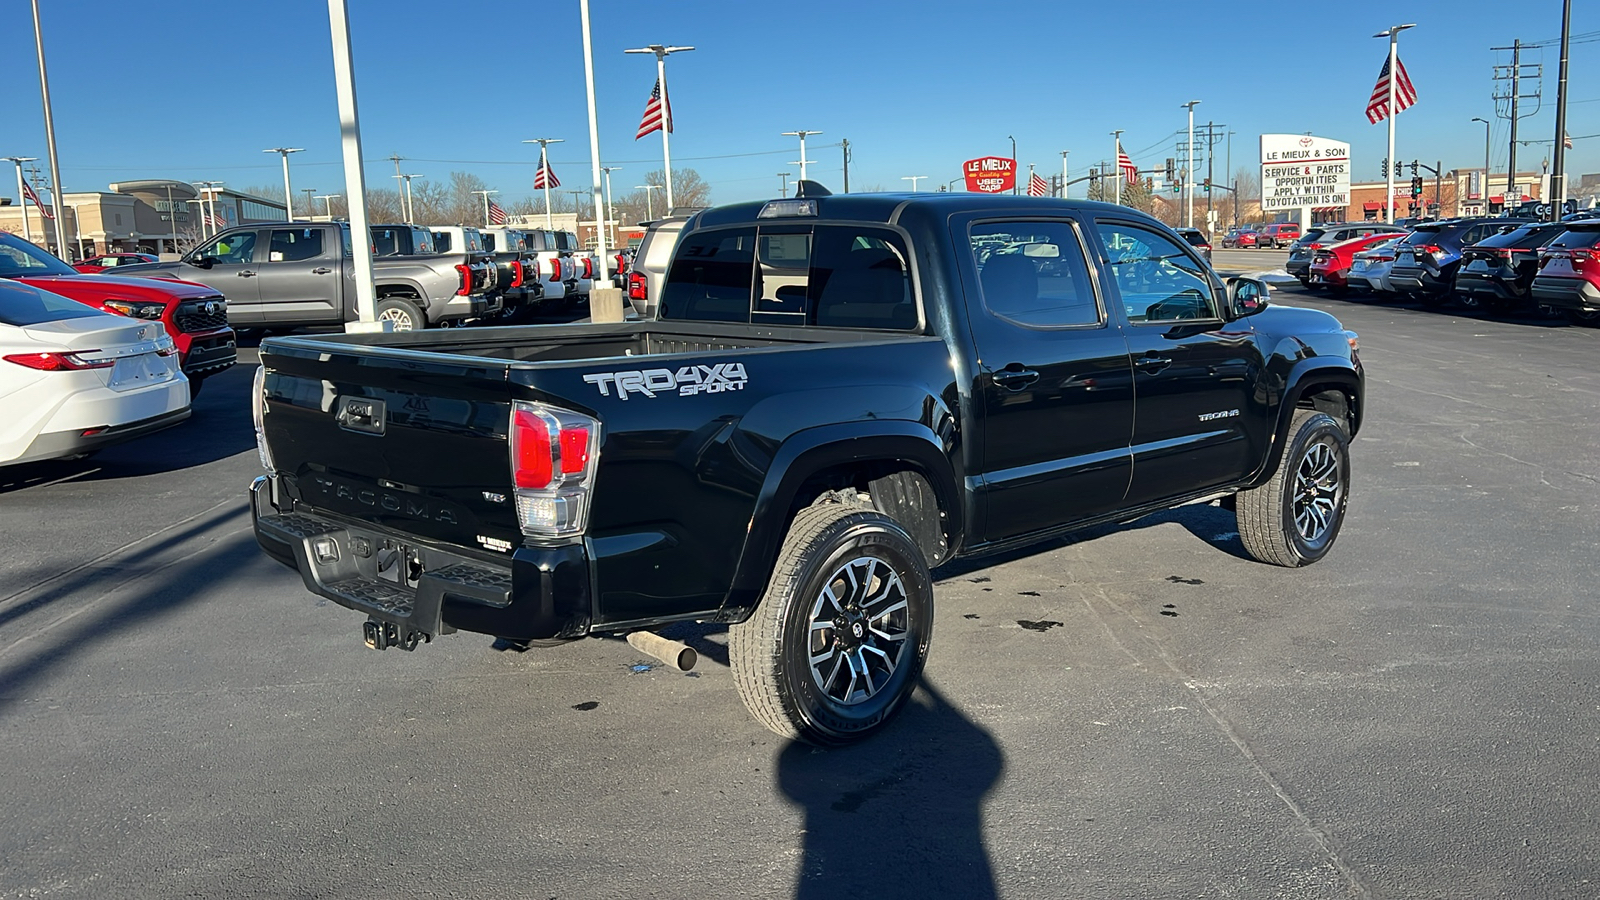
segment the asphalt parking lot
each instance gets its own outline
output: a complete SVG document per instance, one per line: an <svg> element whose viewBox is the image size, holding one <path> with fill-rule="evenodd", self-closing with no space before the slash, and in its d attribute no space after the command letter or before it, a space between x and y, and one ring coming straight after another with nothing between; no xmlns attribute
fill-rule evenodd
<svg viewBox="0 0 1600 900"><path fill-rule="evenodd" d="M936 573L938 614L927 682L910 710L880 738L830 753L781 741L746 716L726 666L725 633L680 625L705 661L690 675L656 667L620 640L596 639L523 654L494 652L489 637L460 634L410 653L365 651L356 614L317 599L254 547L243 492L259 468L244 402L255 357L207 385L186 425L83 461L0 470L0 739L0 897L1100 897L1574 897L1600 894L1600 612L1593 603L1600 537L1598 332L1535 320L1505 322L1308 295L1289 289L1275 298L1331 310L1361 335L1370 410L1353 448L1353 501L1338 547L1319 565L1290 571L1246 561L1230 511L1202 505ZM1237 251L1266 268L1280 253Z"/></svg>

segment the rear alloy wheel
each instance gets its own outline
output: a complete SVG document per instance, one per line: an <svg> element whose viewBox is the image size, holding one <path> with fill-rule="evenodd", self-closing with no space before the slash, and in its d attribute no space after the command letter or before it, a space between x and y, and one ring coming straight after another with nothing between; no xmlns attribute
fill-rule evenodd
<svg viewBox="0 0 1600 900"><path fill-rule="evenodd" d="M889 721L909 699L922 670L933 631L933 589L925 560L916 543L898 523L873 509L827 502L801 510L789 527L767 591L749 620L730 628L730 660L742 700L756 719L779 735L825 746L846 744L868 736Z"/></svg>
<svg viewBox="0 0 1600 900"><path fill-rule="evenodd" d="M1591 327L1600 327L1600 310L1569 309L1566 314L1570 322L1576 325Z"/></svg>
<svg viewBox="0 0 1600 900"><path fill-rule="evenodd" d="M392 330L397 332L419 330L427 327L427 321L420 308L409 299L400 297L390 297L379 302L376 315L378 322L390 322Z"/></svg>
<svg viewBox="0 0 1600 900"><path fill-rule="evenodd" d="M1238 493L1237 512L1240 539L1253 559L1274 565L1296 567L1316 562L1328 553L1340 530L1348 502L1350 479L1348 438L1339 422L1329 415L1313 410L1297 409L1289 427L1291 436L1277 471L1265 485Z"/></svg>

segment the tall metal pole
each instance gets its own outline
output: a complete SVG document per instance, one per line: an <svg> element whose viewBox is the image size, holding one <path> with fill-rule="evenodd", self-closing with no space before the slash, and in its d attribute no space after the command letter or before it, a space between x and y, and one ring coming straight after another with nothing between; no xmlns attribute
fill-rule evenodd
<svg viewBox="0 0 1600 900"><path fill-rule="evenodd" d="M841 144L843 164L843 192L849 194L849 166L851 158L850 142L846 139L841 139Z"/></svg>
<svg viewBox="0 0 1600 900"><path fill-rule="evenodd" d="M775 173L781 178L780 191L780 198L787 198L787 182L788 178L791 173L787 172Z"/></svg>
<svg viewBox="0 0 1600 900"><path fill-rule="evenodd" d="M37 158L25 157L5 157L14 163L16 174L18 201L22 214L25 239L32 243L31 224L27 209L28 205L27 195L25 191L21 163L35 161Z"/></svg>
<svg viewBox="0 0 1600 900"><path fill-rule="evenodd" d="M694 46L670 46L654 44L643 48L628 49L623 52L637 54L650 53L655 55L658 63L658 82L663 120L661 130L664 164L664 185L666 193L666 214L670 215L675 203L672 184L672 169L670 159L670 105L664 65L666 56L676 52L685 52L694 50Z"/></svg>
<svg viewBox="0 0 1600 900"><path fill-rule="evenodd" d="M1481 117L1473 117L1472 121L1484 123L1485 127L1485 158L1484 174L1481 189L1480 197L1483 201L1485 213L1488 209L1488 204L1491 148L1491 122Z"/></svg>
<svg viewBox="0 0 1600 900"><path fill-rule="evenodd" d="M803 181L807 179L806 166L810 161L806 159L805 142L807 135L820 134L823 132L810 130L799 130L797 131L781 133L785 136L796 136L799 138L800 154L800 159L796 162L800 167L799 179Z"/></svg>
<svg viewBox="0 0 1600 900"><path fill-rule="evenodd" d="M1015 172L1015 167L1017 163L1017 154L1016 141L1014 136L1008 135L1011 145L1011 156L1013 164L1013 172ZM1015 179L1013 179L1013 187L1012 194L1016 195L1018 191Z"/></svg>
<svg viewBox="0 0 1600 900"><path fill-rule="evenodd" d="M1066 200L1067 194L1068 170L1068 150L1061 151L1062 163L1062 181L1061 198Z"/></svg>
<svg viewBox="0 0 1600 900"><path fill-rule="evenodd" d="M372 326L363 324L376 322L376 296L373 269L373 252L364 193L364 167L353 68L352 44L348 21L347 0L328 0L338 103L341 129L347 205L352 241L358 323L354 329L347 325L347 330L370 330Z"/></svg>
<svg viewBox="0 0 1600 900"><path fill-rule="evenodd" d="M599 144L590 19L589 0L581 0L580 4L591 151L592 179L592 203L598 219L603 211L601 151ZM596 227L596 245L601 281L610 284L610 263L608 259L607 241L604 227ZM667 94L664 73L665 52L658 56L658 70L660 74L664 116L666 111ZM664 123L662 131L665 150L667 131ZM669 164L666 172L668 185L671 181Z"/></svg>
<svg viewBox="0 0 1600 900"><path fill-rule="evenodd" d="M1395 104L1397 89L1397 46L1398 28L1391 28L1388 33L1389 41L1387 119L1387 147L1386 194L1385 222L1394 223L1394 173L1396 156L1395 143L1396 113Z"/></svg>
<svg viewBox="0 0 1600 900"><path fill-rule="evenodd" d="M325 202L325 216L328 220L332 221L331 208L331 200L341 198L342 194L332 194L328 195L317 195L316 199L323 199Z"/></svg>
<svg viewBox="0 0 1600 900"><path fill-rule="evenodd" d="M490 227L491 223L489 206L490 202L490 195L500 192L497 190L475 190L470 193L482 195L483 199L484 227Z"/></svg>
<svg viewBox="0 0 1600 900"><path fill-rule="evenodd" d="M402 175L404 187L404 196L403 198L405 219L407 224L415 224L414 207L411 183L412 179L416 177L422 177L418 174L412 173Z"/></svg>
<svg viewBox="0 0 1600 900"><path fill-rule="evenodd" d="M63 219L62 194L62 184L59 171L58 157L53 125L53 118L46 64L42 40L38 0L32 0L32 12L36 43L37 58L41 84L42 101L47 143L47 150L52 182L52 205L54 213L54 228L58 247L64 252L66 244Z"/></svg>
<svg viewBox="0 0 1600 900"><path fill-rule="evenodd" d="M647 207L647 221L654 221L653 208L653 191L662 188L658 185L648 184L636 185L636 189L640 189L646 191Z"/></svg>
<svg viewBox="0 0 1600 900"><path fill-rule="evenodd" d="M286 198L285 209L287 220L291 223L295 221L292 205L292 191L288 158L288 154L296 152L303 152L303 148L294 148L280 147L265 150L262 152L275 152L281 154Z"/></svg>
<svg viewBox="0 0 1600 900"><path fill-rule="evenodd" d="M1554 148L1552 156L1551 187L1550 201L1552 221L1559 221L1563 213L1566 195L1565 147L1566 135L1566 118L1571 0L1564 0L1561 37Z"/></svg>
<svg viewBox="0 0 1600 900"><path fill-rule="evenodd" d="M1186 163L1184 177L1185 213L1185 227L1193 227L1192 215L1193 211L1194 153L1194 106L1203 101L1193 100L1181 105L1188 109L1188 142L1185 154Z"/></svg>
<svg viewBox="0 0 1600 900"><path fill-rule="evenodd" d="M308 221L312 221L314 216L314 196L317 188L301 188L301 192L307 194L307 209Z"/></svg>
<svg viewBox="0 0 1600 900"><path fill-rule="evenodd" d="M537 138L521 141L525 143L537 143L541 146L540 165L542 173L543 188L546 214L546 229L553 229L553 223L550 196L550 173L547 152L547 146L552 143L564 142L564 139Z"/></svg>
<svg viewBox="0 0 1600 900"><path fill-rule="evenodd" d="M1114 188L1115 204L1121 205L1122 170L1120 164L1121 156L1120 135L1124 130L1116 130L1111 132L1114 138L1114 145L1113 164L1115 168L1116 176L1113 180Z"/></svg>
<svg viewBox="0 0 1600 900"><path fill-rule="evenodd" d="M612 244L617 244L616 225L612 189L610 179L610 173L621 168L620 166L601 167L605 175L605 204L607 212L607 226L611 231Z"/></svg>

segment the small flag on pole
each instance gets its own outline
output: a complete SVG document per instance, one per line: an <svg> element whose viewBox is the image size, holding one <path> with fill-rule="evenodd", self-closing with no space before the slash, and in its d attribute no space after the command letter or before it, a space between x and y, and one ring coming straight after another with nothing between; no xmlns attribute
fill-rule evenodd
<svg viewBox="0 0 1600 900"><path fill-rule="evenodd" d="M1367 104L1366 113L1370 123L1380 122L1391 114L1388 107L1391 75L1389 62L1386 58L1378 79ZM1394 80L1394 92L1396 108L1392 113L1397 114L1415 103L1417 99L1417 93L1402 63L1396 55L1395 59L1397 76Z"/></svg>
<svg viewBox="0 0 1600 900"><path fill-rule="evenodd" d="M507 218L505 210L496 202L489 200L488 216L489 220L492 225L502 225L506 224Z"/></svg>
<svg viewBox="0 0 1600 900"><path fill-rule="evenodd" d="M38 207L43 217L50 219L54 219L54 213L51 207L47 206L42 202L32 186L25 180L22 183L23 191L27 201Z"/></svg>
<svg viewBox="0 0 1600 900"><path fill-rule="evenodd" d="M1040 197L1047 196L1049 192L1049 186L1047 182L1036 173L1030 173L1030 177L1026 193L1029 196Z"/></svg>
<svg viewBox="0 0 1600 900"><path fill-rule="evenodd" d="M1117 145L1117 164L1119 171L1130 185L1138 182L1138 168L1122 149L1118 140Z"/></svg>
<svg viewBox="0 0 1600 900"><path fill-rule="evenodd" d="M636 136L636 140L646 135L664 128L667 133L673 133L673 127L670 100L664 100L662 80L658 78L646 107Z"/></svg>
<svg viewBox="0 0 1600 900"><path fill-rule="evenodd" d="M559 180L554 174L549 165L544 148L542 146L540 164L532 186L536 189L552 188L561 186Z"/></svg>
<svg viewBox="0 0 1600 900"><path fill-rule="evenodd" d="M1573 149L1573 141L1569 133L1563 132L1563 146L1567 149Z"/></svg>

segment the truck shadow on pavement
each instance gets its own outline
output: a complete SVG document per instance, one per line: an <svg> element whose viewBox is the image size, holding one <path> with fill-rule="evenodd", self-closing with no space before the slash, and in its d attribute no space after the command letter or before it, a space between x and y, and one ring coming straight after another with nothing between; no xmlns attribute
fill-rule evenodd
<svg viewBox="0 0 1600 900"><path fill-rule="evenodd" d="M832 898L916 898L945 897L979 900L999 895L983 837L983 801L1005 773L1004 755L994 737L955 708L925 679L895 721L874 737L845 748L826 750L794 741L779 754L775 777L781 793L804 813L803 852L795 889L796 900Z"/></svg>

